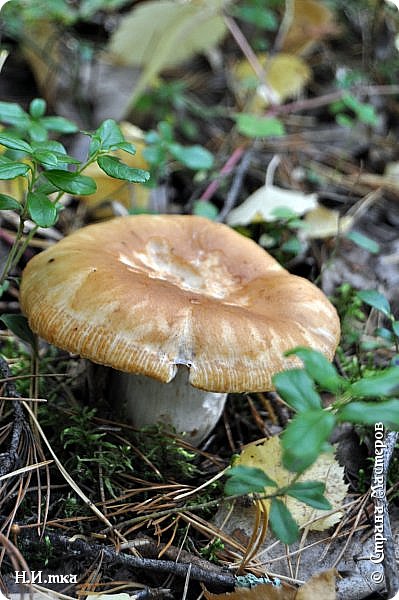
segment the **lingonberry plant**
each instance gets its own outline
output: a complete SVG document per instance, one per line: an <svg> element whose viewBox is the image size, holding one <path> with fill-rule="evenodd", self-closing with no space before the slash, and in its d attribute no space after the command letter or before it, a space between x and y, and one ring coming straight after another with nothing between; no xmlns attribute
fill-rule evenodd
<svg viewBox="0 0 399 600"><path fill-rule="evenodd" d="M145 183L149 178L149 173L143 170L130 167L112 154L116 149L132 154L136 153L134 146L125 140L117 123L111 119L105 120L94 132L81 132L91 137L86 159L81 161L69 155L62 143L49 137L51 132L62 134L76 133L78 129L76 125L63 117L55 116L46 116L46 102L39 98L31 101L28 113L17 103L0 102L0 122L2 126L0 133L0 141L3 151L0 155L0 180L12 180L17 184L12 187L13 195L0 193L0 210L12 210L18 214L19 220L17 232L0 277L0 292L4 291L9 276L17 264L39 227L52 227L57 221L59 213L63 208L62 200L66 194L81 195L89 195L96 191L96 182L82 173L94 161L108 176L134 183ZM25 223L29 218L34 224L24 238Z"/></svg>
<svg viewBox="0 0 399 600"><path fill-rule="evenodd" d="M314 481L297 482L297 478L309 468L323 452L331 448L329 441L333 429L341 423L347 422L359 425L373 425L377 422L392 430L399 430L399 368L396 355L390 366L370 372L353 380L340 375L335 367L319 352L306 348L296 348L288 353L297 355L303 363L303 368L289 369L274 376L273 382L278 393L288 406L294 411L294 415L282 434L283 466L293 474L292 484L282 489L260 469L244 466L233 466L227 473L229 478L225 488L226 495L243 494L264 494L265 487L275 487L275 491L270 495L271 505L269 516L270 525L277 537L286 543L292 543L299 535L298 526L280 497L291 496L314 508L329 509L328 503L324 495L325 487L323 483ZM390 329L386 329L386 335L397 350L399 329L388 300L374 289L357 292L360 299L383 314L389 321ZM334 398L328 407L324 407L318 390L328 392Z"/></svg>

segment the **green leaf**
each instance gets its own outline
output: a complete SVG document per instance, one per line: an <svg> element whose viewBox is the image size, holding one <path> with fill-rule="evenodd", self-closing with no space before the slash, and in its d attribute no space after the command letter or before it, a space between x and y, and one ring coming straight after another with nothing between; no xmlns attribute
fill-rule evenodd
<svg viewBox="0 0 399 600"><path fill-rule="evenodd" d="M349 116L345 114L341 113L336 115L335 119L338 125L339 125L346 128L353 128L355 125L355 121Z"/></svg>
<svg viewBox="0 0 399 600"><path fill-rule="evenodd" d="M377 254L380 250L380 245L374 240L357 231L351 231L346 234L346 238L349 239L362 248L373 254Z"/></svg>
<svg viewBox="0 0 399 600"><path fill-rule="evenodd" d="M248 137L264 137L281 136L285 135L285 130L283 122L277 118L273 117L262 117L247 113L241 113L236 116L237 128L240 133Z"/></svg>
<svg viewBox="0 0 399 600"><path fill-rule="evenodd" d="M358 424L366 424L373 425L377 422L382 422L390 429L395 430L399 430L399 399L392 399L376 402L369 402L355 401L351 402L338 411L337 418L342 422L350 422Z"/></svg>
<svg viewBox="0 0 399 600"><path fill-rule="evenodd" d="M193 203L193 214L195 215L204 217L213 220L217 218L218 214L218 210L215 205L208 201L198 200Z"/></svg>
<svg viewBox="0 0 399 600"><path fill-rule="evenodd" d="M81 0L79 4L79 20L87 21L95 13L102 11L112 12L124 6L129 0L107 0L104 3L104 0ZM116 597L115 600L119 600Z"/></svg>
<svg viewBox="0 0 399 600"><path fill-rule="evenodd" d="M55 140L47 140L43 141L38 141L32 142L32 147L34 151L39 150L50 151L56 153L60 153L66 155L67 153L65 147L59 142Z"/></svg>
<svg viewBox="0 0 399 600"><path fill-rule="evenodd" d="M294 354L300 358L304 362L305 369L309 376L319 384L324 389L334 393L338 393L347 387L348 383L344 378L339 375L334 367L322 353L305 347L298 347L285 353L288 356Z"/></svg>
<svg viewBox="0 0 399 600"><path fill-rule="evenodd" d="M0 179L7 180L14 179L19 176L25 176L31 168L27 164L13 161L3 156L0 156Z"/></svg>
<svg viewBox="0 0 399 600"><path fill-rule="evenodd" d="M36 150L32 155L34 159L35 159L44 166L53 169L59 167L63 169L67 167L64 167L69 164L74 164L79 165L80 161L63 153L45 150Z"/></svg>
<svg viewBox="0 0 399 600"><path fill-rule="evenodd" d="M38 192L29 192L27 196L27 205L29 213L33 221L38 225L45 228L54 225L57 219L57 212L56 207L45 194Z"/></svg>
<svg viewBox="0 0 399 600"><path fill-rule="evenodd" d="M5 280L0 286L0 299L4 293L9 289L10 283L8 280Z"/></svg>
<svg viewBox="0 0 399 600"><path fill-rule="evenodd" d="M156 131L152 130L145 134L145 143L148 145L157 144L161 142L161 138L160 134Z"/></svg>
<svg viewBox="0 0 399 600"><path fill-rule="evenodd" d="M40 98L36 98L31 101L31 102L29 106L29 111L32 118L37 119L43 117L46 111L46 102L44 99Z"/></svg>
<svg viewBox="0 0 399 600"><path fill-rule="evenodd" d="M76 133L79 129L76 124L69 120L63 117L57 116L47 116L41 118L40 121L41 125L47 130L66 134L71 133Z"/></svg>
<svg viewBox="0 0 399 600"><path fill-rule="evenodd" d="M54 140L47 140L42 142L33 142L32 146L35 157L37 152L39 152L39 157L41 152L51 152L53 156L57 159L58 163L63 164L80 164L79 160L67 154L65 147L59 142Z"/></svg>
<svg viewBox="0 0 399 600"><path fill-rule="evenodd" d="M96 131L93 137L99 141L101 149L105 150L109 150L121 143L126 142L120 128L115 121L111 119L107 119L102 123Z"/></svg>
<svg viewBox="0 0 399 600"><path fill-rule="evenodd" d="M280 249L285 252L290 253L296 255L298 255L304 247L304 246L298 238L294 236L291 237L291 238L284 242L280 245Z"/></svg>
<svg viewBox="0 0 399 600"><path fill-rule="evenodd" d="M229 469L226 473L226 476L230 478L225 485L225 495L243 495L251 493L263 493L265 487L275 486L277 485L273 480L269 478L263 470L255 467L250 467L242 465L238 465Z"/></svg>
<svg viewBox="0 0 399 600"><path fill-rule="evenodd" d="M249 5L243 4L243 6L234 8L234 15L241 19L258 27L271 31L277 30L278 25L278 21L273 11L268 8L264 4L254 5Z"/></svg>
<svg viewBox="0 0 399 600"><path fill-rule="evenodd" d="M8 195L0 193L0 210L11 210L15 211L19 213L23 210L19 202L14 198Z"/></svg>
<svg viewBox="0 0 399 600"><path fill-rule="evenodd" d="M371 306L377 310L381 312L387 316L391 316L391 310L389 302L384 295L376 290L362 290L357 292L357 296L365 303Z"/></svg>
<svg viewBox="0 0 399 600"><path fill-rule="evenodd" d="M21 106L15 103L4 102L0 102L0 122L1 122L22 128L28 128L30 121L29 115L21 108Z"/></svg>
<svg viewBox="0 0 399 600"><path fill-rule="evenodd" d="M136 155L136 150L135 146L131 143L127 142L119 142L121 143L114 144L110 149L115 150L119 149L124 151L132 155Z"/></svg>
<svg viewBox="0 0 399 600"><path fill-rule="evenodd" d="M374 330L374 335L380 337L389 342L393 342L394 337L393 332L385 327L379 327ZM375 342L378 344L378 341Z"/></svg>
<svg viewBox="0 0 399 600"><path fill-rule="evenodd" d="M28 128L28 132L32 141L38 142L42 142L47 141L48 137L47 129L42 125L40 121L36 121L32 120Z"/></svg>
<svg viewBox="0 0 399 600"><path fill-rule="evenodd" d="M47 180L46 180L44 176L44 172L43 172L40 177L35 188L35 192L40 192L45 194L48 195L59 192L59 189L53 185Z"/></svg>
<svg viewBox="0 0 399 600"><path fill-rule="evenodd" d="M278 392L288 405L298 412L308 410L312 408L319 409L321 406L321 399L314 387L314 383L307 373L302 369L291 369L279 373L273 376L272 380L275 387Z"/></svg>
<svg viewBox="0 0 399 600"><path fill-rule="evenodd" d="M317 481L306 481L304 482L298 482L294 483L286 490L286 494L293 497L302 502L318 510L331 510L332 507L329 501L324 497L325 489L325 484Z"/></svg>
<svg viewBox="0 0 399 600"><path fill-rule="evenodd" d="M394 366L386 369L374 375L366 376L348 386L348 392L351 396L356 398L361 397L374 397L387 396L399 390L399 367Z"/></svg>
<svg viewBox="0 0 399 600"><path fill-rule="evenodd" d="M100 168L108 175L114 178L128 181L132 183L144 183L148 180L150 176L148 172L141 169L130 167L122 162L116 157L108 155L100 156L97 161Z"/></svg>
<svg viewBox="0 0 399 600"><path fill-rule="evenodd" d="M31 146L25 141L21 139L16 135L4 133L0 132L0 144L8 148L28 153L30 153L32 150Z"/></svg>
<svg viewBox="0 0 399 600"><path fill-rule="evenodd" d="M171 143L168 148L173 157L184 165L193 170L206 170L212 168L214 161L213 155L205 148L199 145L195 145L186 147L176 143Z"/></svg>
<svg viewBox="0 0 399 600"><path fill-rule="evenodd" d="M279 219L286 221L288 221L296 217L297 213L292 209L288 207L284 206L276 206L271 212L273 216L274 216Z"/></svg>
<svg viewBox="0 0 399 600"><path fill-rule="evenodd" d="M325 445L330 436L335 424L335 415L320 408L317 410L307 410L296 415L286 428L282 436L283 458L283 465L289 470L295 472L302 472L312 464L317 458L321 452L325 450Z"/></svg>
<svg viewBox="0 0 399 600"><path fill-rule="evenodd" d="M173 129L171 124L167 121L162 121L158 124L158 128L161 138L168 143L168 144L173 142Z"/></svg>
<svg viewBox="0 0 399 600"><path fill-rule="evenodd" d="M32 153L32 157L39 163L45 167L52 168L56 168L58 165L58 160L55 154L49 151L45 150L37 150Z"/></svg>
<svg viewBox="0 0 399 600"><path fill-rule="evenodd" d="M26 342L33 348L35 348L36 343L34 335L29 326L28 321L26 317L22 315L10 314L4 314L0 316L0 320L4 323L9 330L22 340Z"/></svg>
<svg viewBox="0 0 399 600"><path fill-rule="evenodd" d="M88 195L94 193L97 188L95 181L89 177L71 172L60 170L51 170L43 173L45 178L58 189L76 195Z"/></svg>
<svg viewBox="0 0 399 600"><path fill-rule="evenodd" d="M353 95L349 93L345 93L342 99L345 105L349 108L356 114L360 121L368 125L373 125L375 126L378 122L378 117L376 112L374 108L371 104L362 102Z"/></svg>
<svg viewBox="0 0 399 600"><path fill-rule="evenodd" d="M281 540L285 544L292 544L299 538L299 528L285 504L280 500L276 498L272 498L269 516L270 525L276 537Z"/></svg>
<svg viewBox="0 0 399 600"><path fill-rule="evenodd" d="M65 153L58 152L54 151L51 151L54 156L56 157L59 164L72 164L79 165L81 164L79 160Z"/></svg>
<svg viewBox="0 0 399 600"><path fill-rule="evenodd" d="M161 165L165 162L166 158L166 150L160 145L155 145L147 147L143 150L142 155L146 161L148 163L153 166Z"/></svg>
<svg viewBox="0 0 399 600"><path fill-rule="evenodd" d="M392 328L395 335L399 337L399 321L396 320L392 322Z"/></svg>

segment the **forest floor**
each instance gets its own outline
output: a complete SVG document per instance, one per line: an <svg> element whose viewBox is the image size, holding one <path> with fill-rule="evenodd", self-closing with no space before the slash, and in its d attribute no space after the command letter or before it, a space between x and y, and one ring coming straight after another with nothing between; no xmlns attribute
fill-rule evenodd
<svg viewBox="0 0 399 600"><path fill-rule="evenodd" d="M126 33L122 26L130 11L158 4L151 2L49 2L13 0L0 11L0 30L4 63L0 73L0 124L6 131L5 103L17 103L27 112L34 98L45 98L47 114L71 120L82 132L96 130L104 119L114 119L138 152L128 165L151 172L150 185L121 182L117 186L97 168L87 171L97 182L98 192L90 196L65 194L57 221L36 231L10 275L0 301L0 314L19 315L19 279L29 259L84 225L127 214L152 213L195 214L226 223L262 246L290 272L314 282L334 304L341 320L341 338L334 361L335 371L350 383L380 375L398 366L399 312L399 52L399 12L391 2L367 0L318 2L314 0L265 0L163 2ZM310 513L299 516L301 538L290 546L279 541L252 495L224 502L225 471L244 447L282 434L294 413L275 391L230 395L218 425L197 449L159 426L143 432L124 422L90 380L86 361L41 341L37 355L6 319L0 332L1 372L0 453L0 589L7 596L21 591L14 572L36 574L24 590L49 598L92 598L105 592L115 598L226 598L248 600L298 598L388 598L399 581L394 557L399 538L397 438L383 438L392 451L384 474L390 511L383 516L392 528L381 565L370 561L375 552L373 481L375 477L375 431L372 423L340 423L331 436L338 459L313 474L326 483L337 517L320 527L312 527ZM0 206L0 263L4 268L18 230L18 212ZM87 151L87 135L59 131L50 135L63 143L70 154L82 161ZM20 180L0 180L0 194L19 198ZM334 393L316 385L325 409L334 404ZM393 398L392 387L379 389L372 400ZM373 301L357 294L366 289L378 292ZM399 418L392 417L393 429L398 428Z"/></svg>

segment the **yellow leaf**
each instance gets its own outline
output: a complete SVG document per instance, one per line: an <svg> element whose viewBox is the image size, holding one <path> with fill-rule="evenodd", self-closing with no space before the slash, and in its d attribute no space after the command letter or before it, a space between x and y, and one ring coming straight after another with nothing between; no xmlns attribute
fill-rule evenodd
<svg viewBox="0 0 399 600"><path fill-rule="evenodd" d="M227 4L226 0L192 0L184 2L177 2L173 0L151 0L136 7L122 19L119 26L111 37L108 48L109 53L118 64L142 67L144 69L134 91L134 97L137 98L162 70L168 67L174 66L190 58L196 53L212 48L221 41L227 31L222 15L222 9Z"/></svg>
<svg viewBox="0 0 399 600"><path fill-rule="evenodd" d="M282 450L279 436L275 436L260 444L251 444L245 447L240 456L237 464L260 468L281 487L288 486L293 479L293 474L285 469L282 464ZM333 509L340 508L347 492L347 486L343 480L344 470L330 453L322 453L316 462L299 477L298 481L320 481L326 484L325 496L329 501ZM293 517L300 527L313 520L308 529L320 531L329 528L338 522L343 514L339 511L326 517L327 511L315 509L291 497L286 497L285 502ZM273 488L265 488L267 494Z"/></svg>
<svg viewBox="0 0 399 600"><path fill-rule="evenodd" d="M253 101L248 108L256 112L264 108L271 102L281 104L287 99L300 93L311 78L311 72L307 64L300 58L291 54L281 53L269 58L264 54L259 54L257 58L265 73L264 81L260 82L248 61L244 60L238 62L232 67L231 72L233 86L238 96L242 101L256 90Z"/></svg>
<svg viewBox="0 0 399 600"><path fill-rule="evenodd" d="M94 217L101 218L111 216L111 212L107 209L101 210L98 206L107 201L116 201L128 208L137 208L144 209L148 208L148 202L150 193L150 189L140 184L132 184L126 181L116 179L109 176L95 163L94 163L84 170L84 174L93 178L96 182L97 186L97 191L93 194L79 197L90 209L94 209ZM127 122L123 122L119 125L126 140L134 145L136 149L136 154L132 155L126 152L119 150L112 153L119 158L130 167L139 168L147 170L149 166L145 160L142 153L145 148L144 133L138 128L132 124Z"/></svg>
<svg viewBox="0 0 399 600"><path fill-rule="evenodd" d="M21 202L24 196L28 189L28 181L26 177L21 176L11 180L0 180L0 193L5 194L11 196L20 202Z"/></svg>
<svg viewBox="0 0 399 600"><path fill-rule="evenodd" d="M293 0L293 13L290 25L284 39L282 47L282 51L296 54L302 54L307 53L312 50L319 40L328 35L335 34L339 31L334 21L334 15L327 6L320 1L316 0Z"/></svg>
<svg viewBox="0 0 399 600"><path fill-rule="evenodd" d="M336 236L340 233L346 232L351 226L353 222L353 218L349 216L340 217L339 211L329 209L319 204L317 207L306 214L304 219L308 227L301 232L306 238L319 239Z"/></svg>

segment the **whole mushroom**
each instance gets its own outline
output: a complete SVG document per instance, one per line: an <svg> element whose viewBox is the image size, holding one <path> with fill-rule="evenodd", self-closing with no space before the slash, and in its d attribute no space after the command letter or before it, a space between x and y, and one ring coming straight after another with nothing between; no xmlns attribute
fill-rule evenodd
<svg viewBox="0 0 399 600"><path fill-rule="evenodd" d="M197 445L208 435L220 417L228 392L251 392L273 390L272 377L275 373L300 364L295 356L284 357L284 352L299 345L319 350L332 360L339 339L340 327L337 312L322 292L308 280L290 274L256 243L224 225L197 216L155 215L125 216L82 228L33 258L23 272L20 293L21 306L33 331L53 345L114 369L110 394L113 401L125 404L127 413L137 427L162 422L185 434L190 442Z"/></svg>

